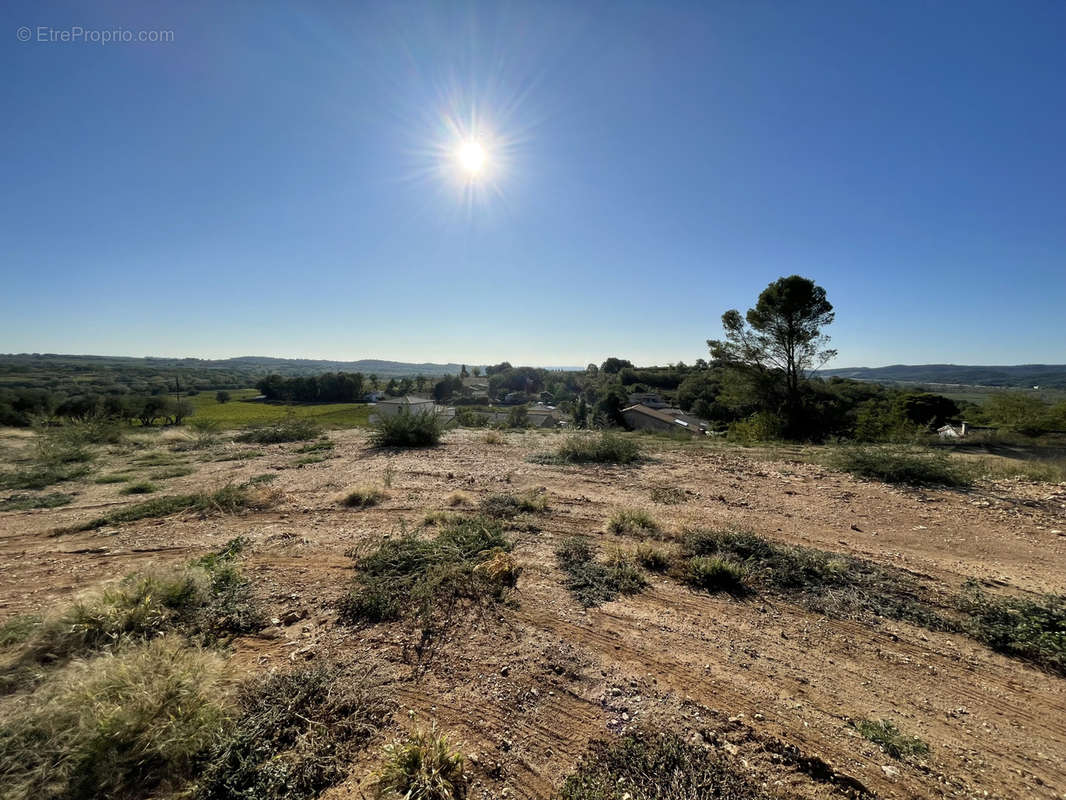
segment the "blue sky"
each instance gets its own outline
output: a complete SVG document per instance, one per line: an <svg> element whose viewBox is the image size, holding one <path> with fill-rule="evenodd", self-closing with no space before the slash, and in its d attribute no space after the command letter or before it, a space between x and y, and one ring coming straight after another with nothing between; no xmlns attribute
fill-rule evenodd
<svg viewBox="0 0 1066 800"><path fill-rule="evenodd" d="M639 363L692 362L719 333L723 310L749 307L769 281L795 272L815 278L837 308L835 366L944 362L975 363L1066 362L1066 3L1056 0L935 2L453 3L250 2L157 4L101 1L81 4L5 3L0 31L2 190L0 194L0 351L223 357L240 355L579 365L615 354ZM48 41L79 25L85 31L172 31L170 42ZM471 136L484 143L488 166L473 180L461 173L453 154Z"/></svg>

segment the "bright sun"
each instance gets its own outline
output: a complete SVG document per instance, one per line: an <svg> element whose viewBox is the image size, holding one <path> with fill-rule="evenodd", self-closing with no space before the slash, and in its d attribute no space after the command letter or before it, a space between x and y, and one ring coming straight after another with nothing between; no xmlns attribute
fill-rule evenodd
<svg viewBox="0 0 1066 800"><path fill-rule="evenodd" d="M459 162L463 169L471 176L477 175L481 171L485 164L486 158L486 154L482 145L475 141L470 141L462 144L458 151L458 156Z"/></svg>

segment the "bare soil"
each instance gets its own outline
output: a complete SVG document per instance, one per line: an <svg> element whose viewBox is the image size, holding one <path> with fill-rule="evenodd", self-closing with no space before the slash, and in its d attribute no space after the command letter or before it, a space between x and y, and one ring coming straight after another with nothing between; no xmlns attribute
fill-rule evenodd
<svg viewBox="0 0 1066 800"><path fill-rule="evenodd" d="M869 795L888 798L1066 798L1066 680L991 651L968 637L882 619L860 622L827 618L765 595L741 600L691 591L668 577L653 577L646 592L585 610L569 595L552 551L564 537L591 537L605 550L634 547L638 540L606 533L606 519L618 508L645 508L665 527L667 542L686 526L744 528L778 541L835 551L902 568L949 594L973 577L996 591L1066 592L1066 485L998 481L966 492L907 489L858 480L816 465L769 459L728 446L682 447L664 440L644 440L652 458L636 467L538 465L526 459L559 443L555 434L513 433L490 445L479 431L451 431L439 448L398 452L372 451L362 430L331 433L337 449L323 462L296 467L298 445L218 446L210 454L261 452L248 460L199 462L202 450L174 454L197 469L192 475L163 480L158 496L207 489L273 472L281 497L274 509L235 516L188 514L57 536L51 532L146 498L120 496L121 484L76 483L74 504L54 509L0 513L0 622L19 613L47 611L98 583L148 566L196 558L240 534L252 542L244 564L271 616L292 621L235 642L230 661L235 676L316 660L375 665L398 708L385 738L434 722L453 733L471 759L471 797L548 798L572 770L590 742L648 723L678 725L688 736L741 758L755 780L787 797L820 798ZM348 549L420 525L427 511L451 510L446 498L459 490L476 503L489 493L544 488L550 509L513 534L522 571L512 605L455 618L447 637L419 656L412 646L418 635L404 622L357 628L337 623L336 604L354 575ZM895 761L848 725L849 719L890 719L931 746L926 758ZM345 489L389 481L388 497L373 509L345 509L337 501ZM346 782L326 797L364 797L380 750L370 749ZM650 501L652 487L681 487L686 502L665 506ZM142 452L112 453L96 475L126 466ZM2 444L10 458L26 438L8 434Z"/></svg>

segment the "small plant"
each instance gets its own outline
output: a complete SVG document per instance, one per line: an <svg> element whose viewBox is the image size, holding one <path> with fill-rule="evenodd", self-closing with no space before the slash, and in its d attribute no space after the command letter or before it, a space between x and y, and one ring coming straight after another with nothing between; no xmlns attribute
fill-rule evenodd
<svg viewBox="0 0 1066 800"><path fill-rule="evenodd" d="M395 471L390 459L386 464L383 477L383 486L387 489L392 488L392 483Z"/></svg>
<svg viewBox="0 0 1066 800"><path fill-rule="evenodd" d="M642 457L639 445L635 441L610 432L603 432L597 436L587 435L572 435L553 453L535 455L530 459L536 463L555 464L577 464L592 463L628 465L639 461Z"/></svg>
<svg viewBox="0 0 1066 800"><path fill-rule="evenodd" d="M201 448L206 448L212 446L217 440L218 433L221 427L220 423L216 420L208 418L198 417L194 417L186 424L195 434L194 447Z"/></svg>
<svg viewBox="0 0 1066 800"><path fill-rule="evenodd" d="M420 731L411 734L407 739L393 742L384 747L385 763L378 776L377 786L379 797L401 797L405 800L460 800L466 796L463 755L452 746L447 736L433 729L428 732Z"/></svg>
<svg viewBox="0 0 1066 800"><path fill-rule="evenodd" d="M635 557L638 563L645 569L651 572L666 572L670 566L670 559L667 553L662 549L646 544L639 544L635 552Z"/></svg>
<svg viewBox="0 0 1066 800"><path fill-rule="evenodd" d="M556 800L712 800L770 800L771 796L763 790L748 769L713 750L688 743L677 733L638 729L617 740L595 742L575 772L566 778Z"/></svg>
<svg viewBox="0 0 1066 800"><path fill-rule="evenodd" d="M746 572L742 566L730 560L715 556L696 556L691 558L685 566L684 579L690 586L710 592L722 591L737 595L746 593L747 588L745 584Z"/></svg>
<svg viewBox="0 0 1066 800"><path fill-rule="evenodd" d="M13 495L0 501L0 511L10 511L54 508L71 504L74 495L56 492L37 496L22 494Z"/></svg>
<svg viewBox="0 0 1066 800"><path fill-rule="evenodd" d="M894 723L888 720L871 721L866 719L861 719L852 723L855 728L863 737L876 744L891 758L900 759L916 756L923 756L929 753L929 745L916 736L905 736Z"/></svg>
<svg viewBox="0 0 1066 800"><path fill-rule="evenodd" d="M119 493L123 495L146 494L154 493L158 490L158 486L148 481L140 481L128 485L122 488Z"/></svg>
<svg viewBox="0 0 1066 800"><path fill-rule="evenodd" d="M350 508L367 508L378 505L382 501L387 498L387 493L374 487L362 486L349 491L341 500L341 504Z"/></svg>
<svg viewBox="0 0 1066 800"><path fill-rule="evenodd" d="M245 443L271 444L313 440L319 436L319 427L313 420L299 417L290 409L284 418L274 423L249 427L235 438L235 441Z"/></svg>
<svg viewBox="0 0 1066 800"><path fill-rule="evenodd" d="M161 468L155 471L151 475L153 479L161 480L186 476L192 474L195 470L189 467L181 466L174 466Z"/></svg>
<svg viewBox="0 0 1066 800"><path fill-rule="evenodd" d="M685 503L687 499L687 494L684 489L676 487L653 487L650 493L651 501L665 505Z"/></svg>
<svg viewBox="0 0 1066 800"><path fill-rule="evenodd" d="M310 800L345 778L351 755L381 728L390 707L371 675L346 675L333 668L317 667L279 673L249 681L241 688L237 700L238 712L226 734L205 756L205 763L195 793L196 800L230 800L237 797L259 800Z"/></svg>
<svg viewBox="0 0 1066 800"><path fill-rule="evenodd" d="M626 554L619 552L614 554L603 563L595 559L595 548L583 537L572 537L563 541L556 550L557 563L568 575L567 587L579 602L586 607L596 606L615 599L620 595L637 594L646 587L647 581L637 564Z"/></svg>
<svg viewBox="0 0 1066 800"><path fill-rule="evenodd" d="M498 431L490 430L485 432L482 440L487 444L496 445L504 442L504 436Z"/></svg>
<svg viewBox="0 0 1066 800"><path fill-rule="evenodd" d="M443 433L443 422L437 414L430 412L411 413L401 412L397 414L382 417L378 421L371 436L371 443L378 448L395 447L430 447L438 445Z"/></svg>
<svg viewBox="0 0 1066 800"><path fill-rule="evenodd" d="M832 460L833 467L860 477L876 479L890 483L919 486L938 485L953 487L966 487L973 483L972 471L955 462L946 453L921 451L913 448L894 446L872 446L868 447L846 447L837 452Z"/></svg>
<svg viewBox="0 0 1066 800"><path fill-rule="evenodd" d="M548 508L546 495L543 491L531 490L519 495L501 493L491 494L484 498L480 505L481 512L487 516L504 519L511 519L521 513L544 513Z"/></svg>
<svg viewBox="0 0 1066 800"><path fill-rule="evenodd" d="M454 507L468 505L471 503L471 498L467 494L457 491L452 493L447 497L446 502L449 506Z"/></svg>
<svg viewBox="0 0 1066 800"><path fill-rule="evenodd" d="M661 533L661 528L651 515L641 509L622 509L613 513L606 527L609 532L621 535L642 536L654 536Z"/></svg>

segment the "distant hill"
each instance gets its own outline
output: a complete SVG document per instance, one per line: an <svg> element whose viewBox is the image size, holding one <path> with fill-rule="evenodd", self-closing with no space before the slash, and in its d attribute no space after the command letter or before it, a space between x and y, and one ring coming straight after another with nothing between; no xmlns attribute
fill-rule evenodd
<svg viewBox="0 0 1066 800"><path fill-rule="evenodd" d="M1043 388L1066 388L1066 365L1044 365L1040 364L1005 366L975 366L944 364L924 365L895 365L877 368L861 367L820 370L818 374L824 377L839 377L883 383L917 383L1014 388L1030 388L1037 385Z"/></svg>
<svg viewBox="0 0 1066 800"><path fill-rule="evenodd" d="M196 358L136 357L48 354L0 354L0 371L38 370L52 368L62 370L124 369L173 370L194 370L201 374L205 369L253 375L280 374L286 376L308 375L339 371L375 374L380 378L421 375L433 377L459 373L461 364L411 363L372 359L345 361L306 359L292 359L252 356L213 360Z"/></svg>

